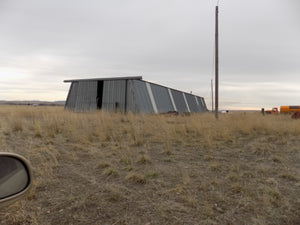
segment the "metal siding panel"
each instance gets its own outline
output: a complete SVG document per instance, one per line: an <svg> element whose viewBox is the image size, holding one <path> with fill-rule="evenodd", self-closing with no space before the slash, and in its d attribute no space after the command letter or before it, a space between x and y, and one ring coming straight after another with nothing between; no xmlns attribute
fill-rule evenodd
<svg viewBox="0 0 300 225"><path fill-rule="evenodd" d="M201 112L202 111L201 107L202 103L201 100L199 103L199 100L197 96L194 96L197 106L197 112Z"/></svg>
<svg viewBox="0 0 300 225"><path fill-rule="evenodd" d="M186 92L185 96L186 94L186 98L191 112L197 112L199 111L196 100L195 101L195 96L190 94L187 94Z"/></svg>
<svg viewBox="0 0 300 225"><path fill-rule="evenodd" d="M132 80L128 80L127 93L127 109L128 113L130 111L134 113L138 113L138 110L134 94L134 82Z"/></svg>
<svg viewBox="0 0 300 225"><path fill-rule="evenodd" d="M148 93L148 94L150 98L151 103L155 113L158 113L158 111L155 99L154 98L153 93L151 88L150 83L146 82L146 86Z"/></svg>
<svg viewBox="0 0 300 225"><path fill-rule="evenodd" d="M78 82L72 82L70 86L70 87L66 103L65 108L75 110L75 108L77 96Z"/></svg>
<svg viewBox="0 0 300 225"><path fill-rule="evenodd" d="M185 101L188 112L191 112L187 101L185 93L183 91L182 95L183 94L184 101Z"/></svg>
<svg viewBox="0 0 300 225"><path fill-rule="evenodd" d="M197 98L201 108L200 107L200 112L206 112L207 110L206 104L205 103L204 98L197 96Z"/></svg>
<svg viewBox="0 0 300 225"><path fill-rule="evenodd" d="M196 96L197 100L199 104L199 112L201 112L205 111L204 108L202 99L200 97Z"/></svg>
<svg viewBox="0 0 300 225"><path fill-rule="evenodd" d="M132 85L132 90L131 97L134 101L135 107L134 105L135 112L146 113L153 113L154 111L149 95L147 90L146 83L145 81L135 80L133 80L131 81Z"/></svg>
<svg viewBox="0 0 300 225"><path fill-rule="evenodd" d="M96 101L97 93L97 81L80 81L78 84L77 94L77 98L75 106L75 110L78 111L84 112L87 111L93 111L97 109L97 99Z"/></svg>
<svg viewBox="0 0 300 225"><path fill-rule="evenodd" d="M179 91L171 89L171 93L172 93L175 104L177 108L178 113L188 112L188 111L183 95L183 93Z"/></svg>
<svg viewBox="0 0 300 225"><path fill-rule="evenodd" d="M169 90L165 87L154 84L150 83L152 84L150 84L154 99L157 107L158 113L165 113L170 111L174 111L174 110L168 91Z"/></svg>
<svg viewBox="0 0 300 225"><path fill-rule="evenodd" d="M201 99L202 104L202 108L203 112L204 112L208 111L205 101L203 97L199 97L197 98Z"/></svg>
<svg viewBox="0 0 300 225"><path fill-rule="evenodd" d="M174 111L177 111L177 108L172 94L170 89L168 87L168 91L172 104L172 105L174 109Z"/></svg>
<svg viewBox="0 0 300 225"><path fill-rule="evenodd" d="M103 89L102 108L104 110L111 111L115 111L116 109L116 103L118 103L118 110L122 112L126 111L125 110L125 94L126 84L126 80L107 80L109 81L104 81Z"/></svg>

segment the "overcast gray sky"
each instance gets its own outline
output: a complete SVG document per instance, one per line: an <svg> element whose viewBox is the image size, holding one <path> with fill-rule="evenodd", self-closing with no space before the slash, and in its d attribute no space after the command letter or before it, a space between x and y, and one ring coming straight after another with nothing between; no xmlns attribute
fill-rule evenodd
<svg viewBox="0 0 300 225"><path fill-rule="evenodd" d="M205 97L206 103L210 108L211 100L210 82L213 77L214 27L214 16L217 0L83 0L0 0L0 100L65 100L70 85L62 81L66 79L127 76L142 76L146 80ZM300 0L219 0L220 42L220 109L245 109L289 105L300 105Z"/></svg>

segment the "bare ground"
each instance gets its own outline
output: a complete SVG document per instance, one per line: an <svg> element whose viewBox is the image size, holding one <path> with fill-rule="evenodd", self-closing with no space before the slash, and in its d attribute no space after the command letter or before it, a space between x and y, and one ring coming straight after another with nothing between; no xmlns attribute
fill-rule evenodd
<svg viewBox="0 0 300 225"><path fill-rule="evenodd" d="M290 117L263 117L258 114L252 115L229 115L216 122L210 115L177 117L120 115L76 115L76 122L80 118L85 121L67 129L73 115L58 110L48 115L45 109L37 114L29 109L22 113L13 113L8 109L2 113L10 112L12 120L4 119L0 120L0 150L20 153L29 159L33 167L35 182L30 194L24 199L5 209L0 209L0 224L170 224L289 224L293 225L300 224L300 164L299 149L300 143L298 127L300 121L290 121ZM104 119L95 122L95 117ZM21 122L15 124L19 118Z"/></svg>

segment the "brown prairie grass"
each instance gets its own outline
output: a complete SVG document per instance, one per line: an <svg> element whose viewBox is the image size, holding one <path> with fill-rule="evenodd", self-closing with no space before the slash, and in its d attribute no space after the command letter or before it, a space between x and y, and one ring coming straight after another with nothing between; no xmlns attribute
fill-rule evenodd
<svg viewBox="0 0 300 225"><path fill-rule="evenodd" d="M123 114L103 112L87 113L74 113L58 107L0 106L0 151L16 152L27 158L33 167L34 179L33 189L24 199L0 211L0 224L299 224L300 168L300 120L292 120L289 115L263 116L258 113L232 113L220 116L218 121L209 113L184 116L146 115Z"/></svg>

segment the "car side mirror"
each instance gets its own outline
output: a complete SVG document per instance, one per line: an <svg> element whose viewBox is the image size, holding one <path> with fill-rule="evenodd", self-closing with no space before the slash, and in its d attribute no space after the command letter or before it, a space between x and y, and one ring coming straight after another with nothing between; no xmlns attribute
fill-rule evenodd
<svg viewBox="0 0 300 225"><path fill-rule="evenodd" d="M21 197L30 189L32 182L31 168L27 160L21 156L17 154L4 152L0 152L0 207L9 204L13 203Z"/></svg>

